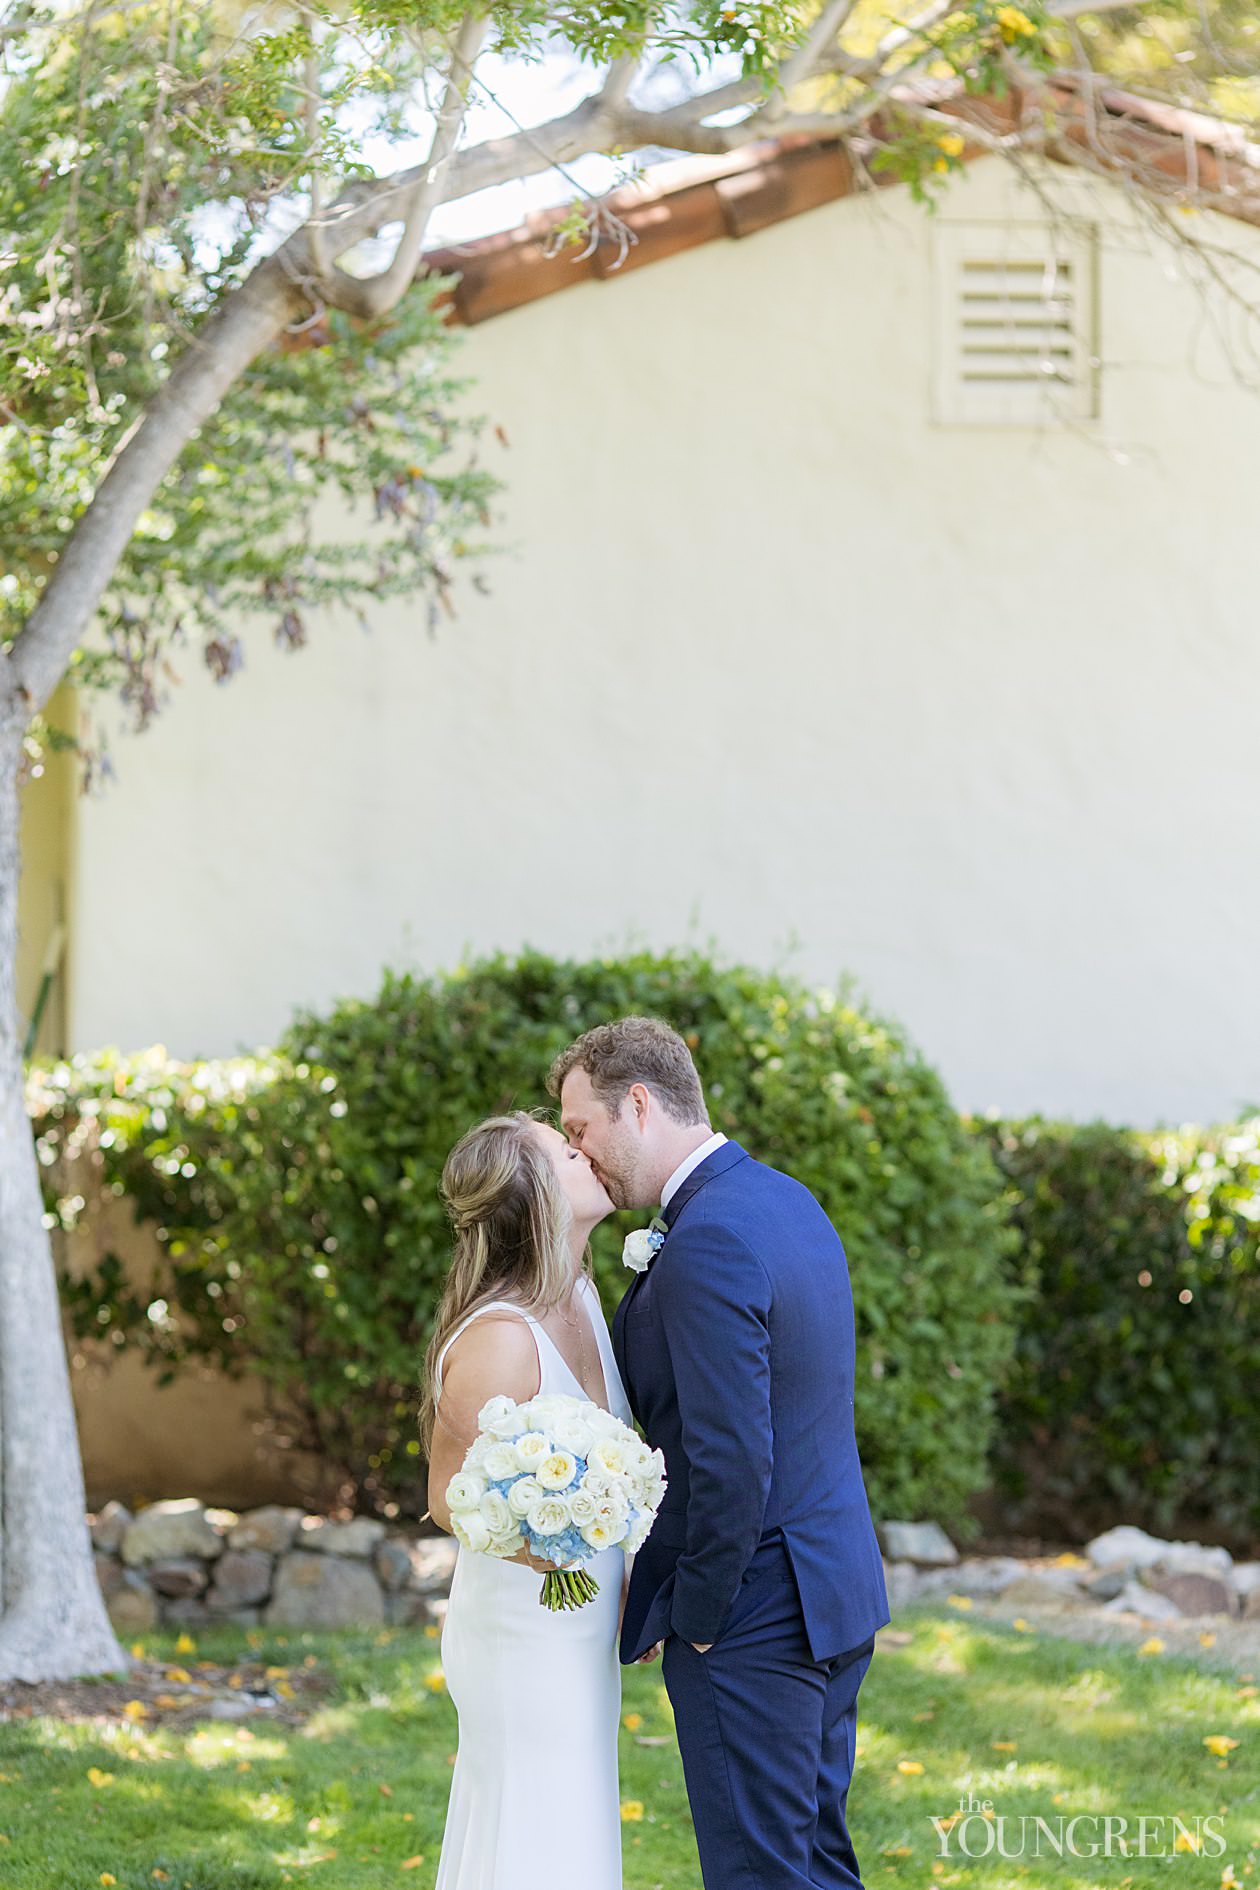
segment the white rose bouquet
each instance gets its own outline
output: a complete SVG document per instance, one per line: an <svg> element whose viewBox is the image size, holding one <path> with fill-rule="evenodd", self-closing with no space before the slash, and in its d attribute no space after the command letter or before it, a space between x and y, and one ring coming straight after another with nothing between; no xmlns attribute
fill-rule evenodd
<svg viewBox="0 0 1260 1890"><path fill-rule="evenodd" d="M546 1573L539 1601L553 1610L581 1606L599 1591L582 1564L604 1548L638 1549L650 1531L666 1487L663 1456L646 1445L631 1428L593 1402L568 1394L541 1394L524 1404L501 1395L490 1400L478 1414L479 1433L445 1492L454 1536L469 1551L511 1558L524 1546L540 1558L564 1565Z"/></svg>

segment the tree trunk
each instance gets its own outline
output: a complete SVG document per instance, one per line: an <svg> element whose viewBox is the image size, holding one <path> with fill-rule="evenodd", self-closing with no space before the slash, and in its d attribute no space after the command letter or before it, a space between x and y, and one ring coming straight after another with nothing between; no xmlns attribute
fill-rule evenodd
<svg viewBox="0 0 1260 1890"><path fill-rule="evenodd" d="M113 1633L98 1583L85 1516L85 1492L56 1281L43 1210L33 1139L25 1104L15 973L19 860L19 793L17 776L24 722L11 711L0 724L0 1680L38 1681L127 1668L131 1662Z"/></svg>

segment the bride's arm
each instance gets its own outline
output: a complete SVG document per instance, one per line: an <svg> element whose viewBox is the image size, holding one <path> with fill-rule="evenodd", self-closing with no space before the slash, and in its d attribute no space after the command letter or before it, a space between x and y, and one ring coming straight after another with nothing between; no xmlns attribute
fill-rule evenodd
<svg viewBox="0 0 1260 1890"><path fill-rule="evenodd" d="M487 1312L472 1321L448 1348L443 1365L428 1471L428 1502L432 1519L446 1532L451 1534L451 1519L444 1492L452 1476L461 1469L466 1451L478 1435L478 1414L491 1397L504 1394L517 1402L526 1402L540 1391L541 1377L537 1350L531 1330L524 1319L512 1313ZM556 1567L524 1547L511 1557L498 1558L519 1562L543 1574Z"/></svg>

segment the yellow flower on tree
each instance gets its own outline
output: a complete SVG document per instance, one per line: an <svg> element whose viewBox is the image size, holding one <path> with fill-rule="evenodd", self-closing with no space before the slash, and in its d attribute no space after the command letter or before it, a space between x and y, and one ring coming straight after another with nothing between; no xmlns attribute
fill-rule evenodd
<svg viewBox="0 0 1260 1890"><path fill-rule="evenodd" d="M995 17L1001 36L1008 45L1022 38L1035 38L1037 34L1037 27L1027 14L1017 6L1003 5L997 9Z"/></svg>

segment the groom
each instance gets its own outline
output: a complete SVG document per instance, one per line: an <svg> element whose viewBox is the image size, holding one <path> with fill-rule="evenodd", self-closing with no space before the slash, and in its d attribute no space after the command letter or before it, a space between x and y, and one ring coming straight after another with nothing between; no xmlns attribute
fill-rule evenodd
<svg viewBox="0 0 1260 1890"><path fill-rule="evenodd" d="M669 1484L664 1504L633 1565L621 1633L621 1662L653 1658L660 1645L707 1890L851 1890L861 1882L844 1815L855 1752L856 1700L880 1628L889 1622L881 1559L869 1512L853 1429L854 1324L845 1250L809 1191L711 1130L699 1078L684 1040L660 1021L631 1016L587 1032L556 1060L548 1079L567 1137L588 1156L616 1207L663 1208L664 1241L624 1294L614 1318L613 1344L626 1393L650 1445L662 1449Z"/></svg>

